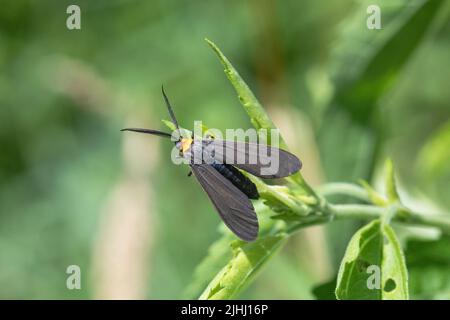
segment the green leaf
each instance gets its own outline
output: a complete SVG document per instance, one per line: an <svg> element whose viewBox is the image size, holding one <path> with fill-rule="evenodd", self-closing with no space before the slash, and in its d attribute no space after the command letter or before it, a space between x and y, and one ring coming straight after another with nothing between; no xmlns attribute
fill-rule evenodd
<svg viewBox="0 0 450 320"><path fill-rule="evenodd" d="M388 225L383 223L379 220L375 220L357 231L350 241L343 259L339 270L336 291L336 297L339 299L360 299L377 300L408 299L408 283L406 267L403 254L398 241L392 228ZM376 276L380 276L377 281Z"/></svg>
<svg viewBox="0 0 450 320"><path fill-rule="evenodd" d="M191 282L186 288L183 296L187 299L193 299L199 296L202 291L207 285L210 280L218 273L231 257L230 246L230 242L235 238L229 234L225 234L211 245L208 250L208 254L196 268Z"/></svg>
<svg viewBox="0 0 450 320"><path fill-rule="evenodd" d="M393 163L391 159L387 159L385 165L385 176L386 182L385 180L386 188L386 193L389 203L399 202L400 200L397 189L396 185L394 167Z"/></svg>
<svg viewBox="0 0 450 320"><path fill-rule="evenodd" d="M205 40L217 55L224 68L224 72L235 89L239 99L242 105L249 116L253 125L257 130L266 129L266 130L277 129L276 127L264 109L251 90L230 62L216 45L211 41L205 38ZM286 148L284 141L280 135L280 147ZM270 146L270 135L269 133L267 142Z"/></svg>
<svg viewBox="0 0 450 320"><path fill-rule="evenodd" d="M261 238L255 242L249 243L237 240L232 243L233 257L225 267L218 273L199 298L203 300L231 299L237 295L240 291L244 289L255 276L260 269L268 260L282 245L287 235L282 233L274 236L269 235Z"/></svg>
<svg viewBox="0 0 450 320"><path fill-rule="evenodd" d="M170 121L164 119L160 121L164 122L162 123L165 125L172 131L175 131L176 129L176 128L175 124Z"/></svg>
<svg viewBox="0 0 450 320"><path fill-rule="evenodd" d="M195 271L191 282L185 290L184 295L185 298L191 299L199 296L204 289L215 277L231 259L233 255L229 245L237 238L221 223L220 230L223 235L211 245L206 256L197 267ZM257 213L260 226L259 235L262 237L279 232L284 224L279 222L273 221L270 216L271 214L271 209L259 202L255 202L255 210Z"/></svg>
<svg viewBox="0 0 450 320"><path fill-rule="evenodd" d="M337 281L336 277L334 277L334 278L328 281L321 284L317 285L312 288L312 293L317 300L336 300L335 290Z"/></svg>
<svg viewBox="0 0 450 320"><path fill-rule="evenodd" d="M167 126L171 131L173 131L177 130L175 125L170 121L163 119L161 120L163 123L163 124ZM183 137L190 137L192 136L192 132L190 130L183 128L180 127L180 132ZM202 128L203 130L203 127Z"/></svg>
<svg viewBox="0 0 450 320"><path fill-rule="evenodd" d="M363 186L367 193L370 201L374 204L378 205L379 206L383 206L383 207L387 205L387 200L374 189L365 181L364 180L360 180L359 183Z"/></svg>
<svg viewBox="0 0 450 320"><path fill-rule="evenodd" d="M292 193L293 188L290 189L285 186L271 186L267 185L260 179L250 175L247 175L256 186L260 195L260 198L264 200L264 204L271 208L272 210L276 212L293 214L299 216L304 216L308 214L308 209L306 205L299 200L301 195ZM312 204L316 204L315 199L308 199Z"/></svg>
<svg viewBox="0 0 450 320"><path fill-rule="evenodd" d="M408 275L404 255L402 249L393 229L389 224L381 224L381 230L384 235L382 270L382 284L383 282L382 298L386 300L409 299L408 282ZM393 290L388 290L388 284L392 283L396 286L391 289Z"/></svg>

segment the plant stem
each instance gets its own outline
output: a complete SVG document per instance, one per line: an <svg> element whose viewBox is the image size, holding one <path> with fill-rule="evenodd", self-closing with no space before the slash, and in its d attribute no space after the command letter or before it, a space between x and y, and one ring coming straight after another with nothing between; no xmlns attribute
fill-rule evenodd
<svg viewBox="0 0 450 320"><path fill-rule="evenodd" d="M385 214L388 209L387 207L379 207L374 205L352 204L347 204L331 205L330 203L327 207L329 211L324 215L314 215L310 217L302 218L300 222L293 224L287 228L287 233L292 233L302 228L314 225L325 223L334 220L340 220L355 219L370 220L380 218ZM450 234L450 219L445 216L437 216L421 214L409 211L407 217L394 216L393 221L404 224L428 227L434 227L439 228L442 232Z"/></svg>
<svg viewBox="0 0 450 320"><path fill-rule="evenodd" d="M408 222L405 222L414 225L422 225L439 228L442 232L449 234L450 234L450 220L448 217L441 215L440 216L434 215L426 215L414 213L415 214L412 214Z"/></svg>
<svg viewBox="0 0 450 320"><path fill-rule="evenodd" d="M363 188L357 185L349 183L327 183L317 188L317 192L325 197L333 195L345 195L353 197L361 200L367 202L371 201L368 196L367 191Z"/></svg>
<svg viewBox="0 0 450 320"><path fill-rule="evenodd" d="M330 209L335 216L335 220L352 219L358 219L367 220L379 218L381 216L385 213L387 209L385 208L372 205L354 204L337 204L335 205L330 205Z"/></svg>

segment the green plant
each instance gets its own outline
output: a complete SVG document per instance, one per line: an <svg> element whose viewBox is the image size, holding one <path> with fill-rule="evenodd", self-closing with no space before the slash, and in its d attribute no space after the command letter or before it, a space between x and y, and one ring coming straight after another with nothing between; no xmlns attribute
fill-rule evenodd
<svg viewBox="0 0 450 320"><path fill-rule="evenodd" d="M346 220L353 219L371 221L355 233L348 246L339 271L335 292L338 299L409 299L408 276L404 255L392 225L415 225L438 228L442 233L450 234L450 219L444 216L435 216L412 210L403 204L397 189L392 161L388 160L385 166L385 194L381 194L364 181L359 184L343 183L330 183L316 189L311 188L300 173L285 179L282 185L268 185L258 178L249 176L258 187L262 201L255 205L261 225L259 239L251 244L237 240L227 232L211 246L208 255L198 267L193 281L187 290L187 296L193 295L207 284L199 299L226 299L235 298L250 283L257 273L297 230L310 226L328 223L337 220ZM213 42L206 40L217 55L224 67L224 71L237 93L240 101L256 129L272 129L276 127L250 89L229 61ZM369 266L378 266L381 278L379 287L370 289L367 284ZM351 202L342 203L329 201L335 195L347 197ZM227 258L231 249L232 258ZM282 140L281 145L287 148Z"/></svg>

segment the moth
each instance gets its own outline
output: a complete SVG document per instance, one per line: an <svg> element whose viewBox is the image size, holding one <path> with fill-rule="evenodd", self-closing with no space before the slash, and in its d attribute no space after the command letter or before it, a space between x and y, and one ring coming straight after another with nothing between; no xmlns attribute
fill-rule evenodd
<svg viewBox="0 0 450 320"><path fill-rule="evenodd" d="M259 224L251 199L259 199L259 194L255 185L241 170L245 171L257 177L265 179L274 179L288 177L301 169L302 163L296 156L284 150L260 143L219 140L212 137L208 137L204 139L199 139L192 137L183 137L172 107L162 86L162 94L172 122L177 131L172 134L153 129L131 128L125 128L121 130L149 134L172 139L179 152L179 156L185 159L191 170L189 175L193 174L207 194L225 225L238 237L247 242L253 241L258 237ZM273 159L277 160L278 166L276 171L263 170Z"/></svg>

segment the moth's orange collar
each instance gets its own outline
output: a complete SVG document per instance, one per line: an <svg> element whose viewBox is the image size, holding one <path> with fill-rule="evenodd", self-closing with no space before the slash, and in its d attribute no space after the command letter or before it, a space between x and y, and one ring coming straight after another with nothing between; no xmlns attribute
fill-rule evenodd
<svg viewBox="0 0 450 320"><path fill-rule="evenodd" d="M191 138L182 138L181 141L181 151L184 153L189 150L189 147L190 149L192 142L193 144L193 139Z"/></svg>

